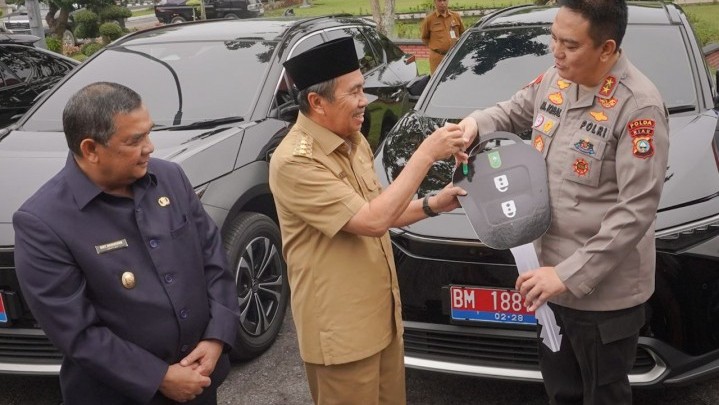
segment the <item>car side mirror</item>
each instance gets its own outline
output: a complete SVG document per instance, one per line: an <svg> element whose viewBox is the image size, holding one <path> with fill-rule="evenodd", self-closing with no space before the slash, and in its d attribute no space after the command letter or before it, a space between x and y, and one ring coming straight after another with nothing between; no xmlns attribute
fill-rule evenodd
<svg viewBox="0 0 719 405"><path fill-rule="evenodd" d="M409 96L412 101L416 102L426 87L429 80L430 76L426 75L422 75L417 77L416 77L410 81L407 85Z"/></svg>

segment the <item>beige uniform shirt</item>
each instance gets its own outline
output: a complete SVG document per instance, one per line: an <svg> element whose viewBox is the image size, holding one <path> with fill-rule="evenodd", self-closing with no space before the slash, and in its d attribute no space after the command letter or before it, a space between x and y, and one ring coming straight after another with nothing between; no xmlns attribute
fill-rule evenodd
<svg viewBox="0 0 719 405"><path fill-rule="evenodd" d="M549 301L568 307L583 310L615 310L631 307L645 302L654 291L655 251L654 228L657 208L665 176L669 145L667 113L657 88L622 55L615 65L597 88L581 90L578 85L561 79L553 67L507 101L485 110L472 113L478 124L480 134L501 130L516 132L532 127L532 144L545 158L548 172L552 222L548 231L536 244L542 265L553 266L569 290Z"/></svg>
<svg viewBox="0 0 719 405"><path fill-rule="evenodd" d="M358 131L352 138L351 151L341 138L300 113L296 123L272 156L270 167L270 185L275 201L282 233L283 253L287 263L293 315L297 330L301 357L305 362L329 365L346 363L366 358L386 348L395 333L402 336L400 297L389 234L380 238L360 236L340 230L362 206L380 194L381 190L373 168L372 154L368 143Z"/></svg>
<svg viewBox="0 0 719 405"><path fill-rule="evenodd" d="M433 73L444 56L457 41L465 29L463 23L459 14L450 10L443 14L441 14L436 10L427 14L420 27L422 41L430 50L430 71Z"/></svg>

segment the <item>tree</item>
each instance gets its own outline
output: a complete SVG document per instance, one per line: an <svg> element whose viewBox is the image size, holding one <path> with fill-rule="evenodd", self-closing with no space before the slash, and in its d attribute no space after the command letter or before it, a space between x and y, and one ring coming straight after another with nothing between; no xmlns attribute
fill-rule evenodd
<svg viewBox="0 0 719 405"><path fill-rule="evenodd" d="M395 12L395 0L384 0L384 9L381 8L380 0L371 0L371 3L373 19L376 22L378 30L390 38L394 36Z"/></svg>
<svg viewBox="0 0 719 405"><path fill-rule="evenodd" d="M97 10L114 4L114 0L48 0L49 8L48 12L45 18L51 33L58 38L62 38L64 33L69 27L68 20L71 12L75 10L77 6L94 10Z"/></svg>

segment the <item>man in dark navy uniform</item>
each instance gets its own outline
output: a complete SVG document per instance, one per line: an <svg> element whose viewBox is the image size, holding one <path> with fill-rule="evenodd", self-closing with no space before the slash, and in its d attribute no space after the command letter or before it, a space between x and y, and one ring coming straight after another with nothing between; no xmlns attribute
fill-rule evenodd
<svg viewBox="0 0 719 405"><path fill-rule="evenodd" d="M63 125L70 152L65 167L27 200L13 217L16 236L15 260L20 284L30 308L50 339L65 354L59 378L65 405L86 404L169 404L177 402L216 404L216 390L229 372L228 350L235 339L239 311L233 279L227 267L218 229L203 209L184 173L177 164L149 158L154 148L148 136L153 123L139 95L130 89L115 83L94 83L80 90L69 101L63 113Z"/></svg>

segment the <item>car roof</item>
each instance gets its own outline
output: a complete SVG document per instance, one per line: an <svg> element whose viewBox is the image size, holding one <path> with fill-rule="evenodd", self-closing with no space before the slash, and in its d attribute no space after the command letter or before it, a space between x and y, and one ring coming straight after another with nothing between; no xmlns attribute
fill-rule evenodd
<svg viewBox="0 0 719 405"><path fill-rule="evenodd" d="M488 15L476 23L472 28L486 29L491 28L504 28L513 26L532 25L551 25L558 9L557 7L545 6L524 5L504 9ZM680 12L677 6L673 4L666 4L658 2L636 2L632 3L628 3L629 13L629 24L680 24Z"/></svg>
<svg viewBox="0 0 719 405"><path fill-rule="evenodd" d="M349 24L355 24L374 25L365 19L346 16L325 16L319 17L298 19L294 18L280 18L238 19L227 20L229 19L210 20L167 25L137 32L124 37L112 45L123 45L129 42L136 45L148 42L180 42L255 39L270 41L278 41L287 36L299 35L321 29Z"/></svg>

